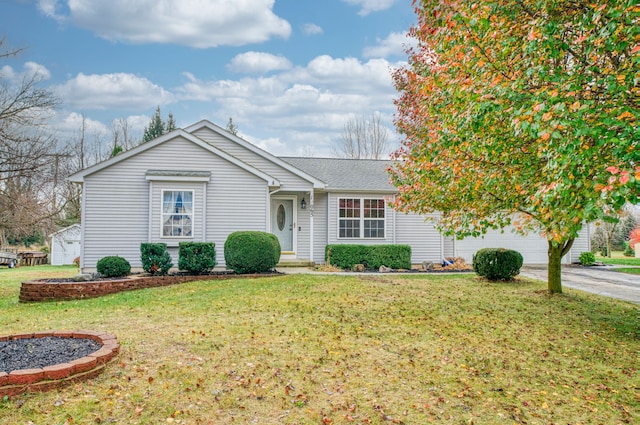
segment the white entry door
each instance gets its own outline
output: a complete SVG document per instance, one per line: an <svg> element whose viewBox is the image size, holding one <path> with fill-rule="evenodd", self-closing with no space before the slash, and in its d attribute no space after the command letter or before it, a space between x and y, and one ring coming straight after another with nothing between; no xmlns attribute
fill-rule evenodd
<svg viewBox="0 0 640 425"><path fill-rule="evenodd" d="M289 256L295 255L296 244L295 237L295 210L294 212L295 199L287 198L273 198L271 202L271 230L278 238L281 246L282 256Z"/></svg>

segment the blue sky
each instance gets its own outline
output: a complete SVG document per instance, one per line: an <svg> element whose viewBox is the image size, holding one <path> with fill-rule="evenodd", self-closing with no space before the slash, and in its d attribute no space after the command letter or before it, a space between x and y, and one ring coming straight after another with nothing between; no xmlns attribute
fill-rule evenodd
<svg viewBox="0 0 640 425"><path fill-rule="evenodd" d="M224 127L231 116L241 136L277 155L331 156L331 146L338 143L346 119L378 112L392 132L395 94L390 73L406 61L407 31L416 20L409 0L21 0L0 0L0 37L6 37L4 47L27 47L23 55L0 62L0 73L3 79L18 81L25 73L38 72L44 80L42 84L56 93L63 103L51 122L61 140L77 137L83 115L92 136L108 145L113 119L127 119L131 129L139 135L158 104L164 117L171 111L180 128L205 118Z"/></svg>

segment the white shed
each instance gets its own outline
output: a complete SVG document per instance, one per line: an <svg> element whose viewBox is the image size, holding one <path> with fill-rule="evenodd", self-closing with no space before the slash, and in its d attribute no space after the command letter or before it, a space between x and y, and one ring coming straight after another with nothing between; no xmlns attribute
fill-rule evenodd
<svg viewBox="0 0 640 425"><path fill-rule="evenodd" d="M74 259L81 255L81 228L80 224L74 224L49 235L51 242L51 254L50 252L51 265L70 265L74 263Z"/></svg>

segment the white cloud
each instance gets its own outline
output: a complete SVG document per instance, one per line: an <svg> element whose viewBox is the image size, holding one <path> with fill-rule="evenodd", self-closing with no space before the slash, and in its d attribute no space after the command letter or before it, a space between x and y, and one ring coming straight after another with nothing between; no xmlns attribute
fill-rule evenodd
<svg viewBox="0 0 640 425"><path fill-rule="evenodd" d="M228 69L238 72L248 74L253 73L257 74L264 73L276 70L284 70L292 68L291 62L283 56L278 56L268 53L251 51L237 55L233 58L228 66Z"/></svg>
<svg viewBox="0 0 640 425"><path fill-rule="evenodd" d="M322 27L318 26L317 24L311 23L305 23L302 28L305 35L318 35L323 33L323 31Z"/></svg>
<svg viewBox="0 0 640 425"><path fill-rule="evenodd" d="M141 109L169 103L173 100L173 95L169 92L145 78L130 74L123 73L86 75L81 73L74 78L59 86L54 88L65 104L82 109L98 109L118 108L126 110Z"/></svg>
<svg viewBox="0 0 640 425"><path fill-rule="evenodd" d="M186 72L187 82L173 91L180 100L197 100L211 105L211 113L201 116L224 125L230 116L239 127L242 136L271 152L278 155L295 155L299 146L311 146L318 156L330 156L330 146L337 141L347 118L377 111L385 117L386 124L391 126L391 117L395 110L393 100L397 94L392 84L391 70L401 64L381 59L373 59L363 62L355 58L333 58L329 56L318 56L303 67L297 67L265 77L218 80L202 80ZM257 138L251 134L261 134Z"/></svg>
<svg viewBox="0 0 640 425"><path fill-rule="evenodd" d="M375 46L366 47L363 51L364 58L380 57L385 58L391 56L406 56L406 52L407 48L417 45L415 38L410 37L406 34L408 33L394 32L388 35L386 39L377 39L377 45Z"/></svg>
<svg viewBox="0 0 640 425"><path fill-rule="evenodd" d="M85 134L90 135L95 135L106 136L110 132L106 125L99 121L91 119L77 112L69 112L64 115L58 117L58 123L55 125L58 130L64 133L69 134L77 133L81 131L84 118Z"/></svg>
<svg viewBox="0 0 640 425"><path fill-rule="evenodd" d="M19 83L19 81L25 78L30 78L34 76L37 80L42 81L48 80L52 77L50 71L43 65L33 62L25 62L22 71L17 71L10 66L6 65L0 68L0 78L4 79L13 83L14 84Z"/></svg>
<svg viewBox="0 0 640 425"><path fill-rule="evenodd" d="M273 37L288 38L291 32L291 24L273 13L274 0L141 0L114 0L106 1L84 0L39 0L38 7L42 13L55 19L88 29L108 40L136 43L169 43L200 48L206 48L220 46L236 46L267 41Z"/></svg>
<svg viewBox="0 0 640 425"><path fill-rule="evenodd" d="M342 0L346 3L360 7L359 15L365 16L373 12L377 12L391 8L397 0Z"/></svg>

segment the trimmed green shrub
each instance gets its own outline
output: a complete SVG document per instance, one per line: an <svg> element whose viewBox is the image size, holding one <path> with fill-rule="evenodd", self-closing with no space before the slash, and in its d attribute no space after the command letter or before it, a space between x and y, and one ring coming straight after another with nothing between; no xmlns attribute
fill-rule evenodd
<svg viewBox="0 0 640 425"><path fill-rule="evenodd" d="M228 236L224 246L224 253L226 266L238 273L261 273L273 270L280 259L281 249L278 239L274 234L258 231L237 231Z"/></svg>
<svg viewBox="0 0 640 425"><path fill-rule="evenodd" d="M327 245L325 248L325 261L326 263L342 269L352 269L355 264L362 264L368 267L367 254L368 248L366 245L346 244L337 244L335 245Z"/></svg>
<svg viewBox="0 0 640 425"><path fill-rule="evenodd" d="M596 262L595 255L591 252L582 252L579 256L579 261L581 265L586 266L592 265Z"/></svg>
<svg viewBox="0 0 640 425"><path fill-rule="evenodd" d="M107 256L100 259L97 263L97 272L106 277L121 277L126 276L130 273L131 269L131 265L127 260L122 257L118 256Z"/></svg>
<svg viewBox="0 0 640 425"><path fill-rule="evenodd" d="M183 270L193 274L204 274L209 272L216 266L216 260L215 243L211 242L179 242L179 261L178 266L180 270Z"/></svg>
<svg viewBox="0 0 640 425"><path fill-rule="evenodd" d="M173 265L172 260L165 243L141 243L140 247L142 268L148 273L154 275L158 274L165 275Z"/></svg>
<svg viewBox="0 0 640 425"><path fill-rule="evenodd" d="M352 269L355 264L362 264L369 269L377 269L381 266L385 266L394 269L411 269L411 247L408 245L368 245L346 244L337 244L333 245L327 245L325 249L325 263L344 269Z"/></svg>
<svg viewBox="0 0 640 425"><path fill-rule="evenodd" d="M519 273L523 263L523 257L519 252L512 250L501 248L486 248L478 250L473 257L473 270L479 275L491 280L502 280L506 281L511 280Z"/></svg>

